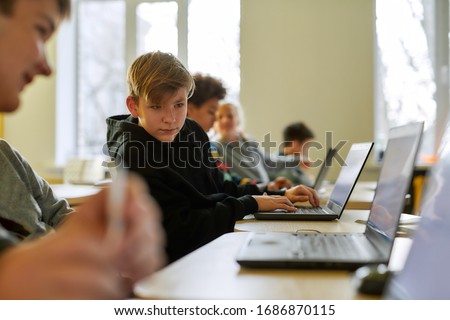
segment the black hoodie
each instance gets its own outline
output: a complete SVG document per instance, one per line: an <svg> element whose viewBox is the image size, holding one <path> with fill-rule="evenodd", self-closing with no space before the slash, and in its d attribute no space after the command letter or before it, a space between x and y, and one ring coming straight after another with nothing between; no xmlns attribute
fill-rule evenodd
<svg viewBox="0 0 450 320"><path fill-rule="evenodd" d="M151 192L161 207L163 214L163 225L165 229L167 238L167 253L171 262L224 234L234 230L235 221L241 219L246 215L256 212L258 208L257 201L249 195L258 195L262 193L255 185L238 185L229 181L224 181L222 174L216 167L216 162L210 153L210 145L208 137L202 128L194 121L187 119L183 127L173 142L160 142L138 125L137 120L128 115L120 115L107 118L108 131L107 136L108 153L120 167L126 167L142 176L147 182Z"/></svg>

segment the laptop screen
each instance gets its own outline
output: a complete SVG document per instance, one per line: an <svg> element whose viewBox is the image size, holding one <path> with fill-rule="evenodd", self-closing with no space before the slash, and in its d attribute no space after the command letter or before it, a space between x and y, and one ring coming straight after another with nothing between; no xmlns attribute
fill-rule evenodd
<svg viewBox="0 0 450 320"><path fill-rule="evenodd" d="M448 128L441 143L440 161L432 168L421 208L421 220L418 228L414 234L412 245L402 271L394 275L388 283L384 297L390 299L394 298L409 299L450 299L450 278L448 274L450 267L450 208L449 204L450 186L450 128Z"/></svg>
<svg viewBox="0 0 450 320"><path fill-rule="evenodd" d="M384 155L383 163L380 172L376 190L372 204L366 230L370 229L386 238L393 240L396 233L399 218L403 208L404 202L412 177L413 169L423 127L423 123L415 123L408 125L398 127L391 129L387 146Z"/></svg>
<svg viewBox="0 0 450 320"><path fill-rule="evenodd" d="M344 207L349 197L367 159L373 144L372 142L368 143L356 143L352 145L350 150L341 169L330 197L329 202L339 205L340 207Z"/></svg>
<svg viewBox="0 0 450 320"><path fill-rule="evenodd" d="M332 164L332 161L337 151L337 150L333 148L329 148L326 154L326 158L321 167L314 183L313 188L318 191L321 187L330 168Z"/></svg>

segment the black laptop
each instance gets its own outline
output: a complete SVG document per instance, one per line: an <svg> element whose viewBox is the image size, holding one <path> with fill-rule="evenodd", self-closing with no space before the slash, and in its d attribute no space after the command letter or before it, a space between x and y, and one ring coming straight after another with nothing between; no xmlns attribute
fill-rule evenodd
<svg viewBox="0 0 450 320"><path fill-rule="evenodd" d="M327 151L326 155L325 160L322 164L317 175L314 183L312 187L319 193L321 189L326 177L330 167L332 166L332 163L333 159L337 152L337 149L333 148L329 148Z"/></svg>
<svg viewBox="0 0 450 320"><path fill-rule="evenodd" d="M238 254L237 261L241 266L257 268L304 268L327 269L342 269L353 270L363 265L371 263L388 263L405 198L411 179L421 135L423 128L423 123L415 123L391 129L387 146L365 232L353 234L293 233L270 232L266 233L250 233L245 243Z"/></svg>
<svg viewBox="0 0 450 320"><path fill-rule="evenodd" d="M321 220L330 221L335 219L339 219L350 196L353 189L356 184L373 146L373 142L366 142L364 143L356 143L352 145L350 150L341 169L330 197L325 206L315 207L299 207L296 212L289 212L285 210L277 210L273 212L258 212L254 213L255 219L266 220Z"/></svg>

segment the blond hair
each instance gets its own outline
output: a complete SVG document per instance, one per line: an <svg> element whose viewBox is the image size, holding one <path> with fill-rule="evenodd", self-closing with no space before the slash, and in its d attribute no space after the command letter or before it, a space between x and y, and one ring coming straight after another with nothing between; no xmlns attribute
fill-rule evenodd
<svg viewBox="0 0 450 320"><path fill-rule="evenodd" d="M227 108L234 111L235 114L239 122L237 129L239 130L243 130L245 126L245 117L242 106L237 102L224 102L219 105L217 111L221 109L222 108Z"/></svg>
<svg viewBox="0 0 450 320"><path fill-rule="evenodd" d="M164 53L159 51L155 51L140 56L134 61L128 70L127 80L128 84L128 95L137 100L140 97L144 97L146 100L158 103L167 95L174 94L181 88L186 88L189 97L191 96L195 86L194 81L191 75L178 58L169 53Z"/></svg>

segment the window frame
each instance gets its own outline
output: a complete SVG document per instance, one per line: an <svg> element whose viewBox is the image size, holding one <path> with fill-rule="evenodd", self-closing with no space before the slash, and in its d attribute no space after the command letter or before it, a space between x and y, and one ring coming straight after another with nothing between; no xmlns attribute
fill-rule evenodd
<svg viewBox="0 0 450 320"><path fill-rule="evenodd" d="M137 53L137 45L136 36L137 32L136 27L136 10L138 6L143 3L173 2L176 2L178 6L178 17L177 21L178 35L178 52L177 56L183 64L187 65L188 59L188 52L187 48L188 44L188 12L189 0L126 0L126 21L134 21L134 23L126 23L126 30L125 34L126 44L125 46L126 50L126 65L130 65L136 57Z"/></svg>
<svg viewBox="0 0 450 320"><path fill-rule="evenodd" d="M126 65L130 65L134 60L137 54L136 37L136 9L139 4L151 2L176 2L178 6L178 17L177 21L178 35L178 58L186 65L188 61L188 12L189 0L73 0L73 8L70 19L62 24L57 36L56 83L56 104L55 117L56 121L55 128L56 133L55 138L55 165L62 166L71 158L78 157L78 120L77 110L79 102L77 80L79 76L78 70L79 62L79 58L77 55L77 29L79 21L78 13L78 9L81 2L125 1L125 19L126 23L125 38L125 61ZM68 63L68 61L73 61L76 63Z"/></svg>
<svg viewBox="0 0 450 320"><path fill-rule="evenodd" d="M425 17L427 25L425 31L427 35L428 45L430 49L430 58L434 74L434 81L436 88L434 99L436 103L436 117L434 121L433 142L432 150L435 153L429 156L436 156L439 150L440 142L446 128L449 114L449 106L450 102L449 95L450 86L449 69L449 63L450 59L449 54L449 36L450 32L449 19L449 0L433 0L433 2L428 2L428 16ZM390 127L389 123L385 117L386 111L381 84L383 80L381 73L382 64L380 58L380 49L377 42L376 25L374 25L375 39L375 49L374 62L375 68L374 77L374 93L375 97L374 106L374 130L376 161L380 162ZM374 21L376 21L376 8L374 8ZM447 39L447 41L438 41L441 39ZM418 162L423 162L420 158ZM376 0L373 5L376 6Z"/></svg>

